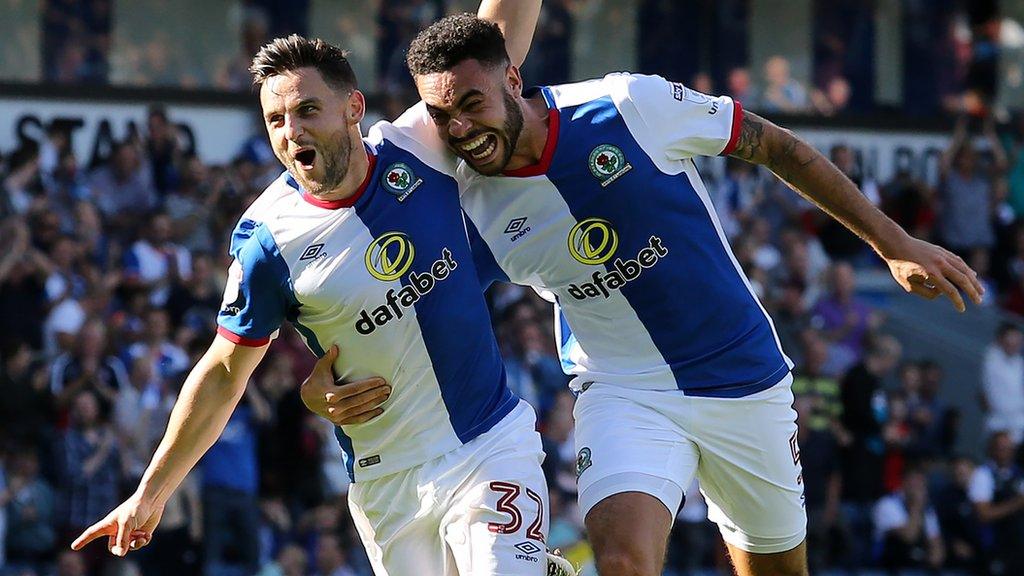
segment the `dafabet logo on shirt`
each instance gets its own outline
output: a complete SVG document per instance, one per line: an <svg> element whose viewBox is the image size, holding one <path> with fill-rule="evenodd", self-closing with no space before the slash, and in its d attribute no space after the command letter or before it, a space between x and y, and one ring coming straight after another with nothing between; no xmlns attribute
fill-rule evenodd
<svg viewBox="0 0 1024 576"><path fill-rule="evenodd" d="M385 233L377 238L368 246L364 258L367 270L376 279L387 282L398 279L411 267L415 253L414 247L407 235L400 232L394 231Z"/></svg>
<svg viewBox="0 0 1024 576"><path fill-rule="evenodd" d="M604 263L613 256L618 247L618 236L609 221L601 218L588 218L577 223L570 231L568 237L568 249L572 257L581 263L589 265L596 265Z"/></svg>
<svg viewBox="0 0 1024 576"><path fill-rule="evenodd" d="M663 243L661 238L655 235L650 235L647 246L642 247L634 258L617 258L607 266L607 272L600 270L593 272L586 282L569 284L567 291L575 300L584 300L592 298L610 298L612 290L616 290L638 278L644 270L654 267L660 259L668 255L668 248ZM609 221L601 218L588 218L577 223L570 231L567 239L568 251L575 260L586 265L603 265L611 260L619 247L619 237Z"/></svg>
<svg viewBox="0 0 1024 576"><path fill-rule="evenodd" d="M403 317L406 309L411 307L435 288L438 283L448 278L458 267L450 249L444 246L441 251L440 258L433 262L427 270L421 273L413 272L409 273L404 287L388 289L384 297L384 303L374 308L366 308L360 311L355 327L360 334L368 335L392 321ZM404 233L393 231L383 234L372 241L366 251L364 259L367 270L374 278L383 282L392 282L401 278L409 271L413 264L415 255L415 248L410 238Z"/></svg>

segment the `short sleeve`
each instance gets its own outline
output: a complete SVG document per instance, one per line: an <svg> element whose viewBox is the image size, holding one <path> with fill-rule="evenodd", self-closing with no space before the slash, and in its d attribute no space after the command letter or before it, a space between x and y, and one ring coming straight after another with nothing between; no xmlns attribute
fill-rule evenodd
<svg viewBox="0 0 1024 576"><path fill-rule="evenodd" d="M973 503L987 503L992 501L994 496L994 480L990 471L987 467L979 467L975 469L968 485L968 498Z"/></svg>
<svg viewBox="0 0 1024 576"><path fill-rule="evenodd" d="M217 318L218 334L237 344L248 346L264 346L275 336L288 311L289 301L287 297L288 269L266 227L250 220L242 220L233 232L231 253L235 260L230 264L223 302Z"/></svg>
<svg viewBox="0 0 1024 576"><path fill-rule="evenodd" d="M631 119L640 123L637 127L630 126L636 138L648 149L661 149L670 160L677 160L698 156L729 155L736 148L743 111L740 103L727 96L711 96L693 90L677 82L671 82L660 76L619 74L605 77L612 85L611 95L629 124Z"/></svg>

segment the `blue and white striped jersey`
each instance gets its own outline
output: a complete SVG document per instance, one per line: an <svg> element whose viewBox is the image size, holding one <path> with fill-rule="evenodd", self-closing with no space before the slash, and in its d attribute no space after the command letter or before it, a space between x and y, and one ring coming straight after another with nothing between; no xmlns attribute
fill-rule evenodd
<svg viewBox="0 0 1024 576"><path fill-rule="evenodd" d="M646 389L680 389L690 395L737 397L760 391L780 381L792 366L782 351L773 326L732 253L692 157L730 153L736 145L743 108L728 97L710 97L656 76L611 74L601 79L540 89L549 107L549 137L540 163L488 179L463 163L458 167L462 204L471 221L470 232L478 265L486 280L501 279L532 286L555 301L563 367L577 385L590 380Z"/></svg>
<svg viewBox="0 0 1024 576"><path fill-rule="evenodd" d="M429 155L411 136L388 123L378 123L365 141L372 163L358 194L344 201L326 202L310 197L286 171L247 209L234 231L230 248L233 258L224 304L218 318L220 334L237 343L256 346L269 342L285 319L290 320L317 356L334 342L341 348L334 374L343 380L382 376L393 388L382 415L367 423L335 429L352 480L367 480L412 467L450 451L486 431L503 418L519 401L509 390L469 246L456 186L443 159L422 160Z"/></svg>

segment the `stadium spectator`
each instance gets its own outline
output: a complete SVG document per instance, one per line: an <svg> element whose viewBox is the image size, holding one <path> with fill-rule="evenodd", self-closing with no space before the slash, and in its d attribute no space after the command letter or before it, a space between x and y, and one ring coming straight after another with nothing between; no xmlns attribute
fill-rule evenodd
<svg viewBox="0 0 1024 576"><path fill-rule="evenodd" d="M826 414L824 423L820 405L822 398L801 394L795 400L794 407L798 414L798 443L808 521L808 562L811 573L818 573L828 566L832 535L838 528L842 482L839 464L839 446L833 433L835 416ZM832 380L832 387L826 389L834 394L838 391L829 389L836 386Z"/></svg>
<svg viewBox="0 0 1024 576"><path fill-rule="evenodd" d="M307 576L308 556L303 548L294 544L290 544L283 547L278 554L275 561L266 565L257 576Z"/></svg>
<svg viewBox="0 0 1024 576"><path fill-rule="evenodd" d="M122 234L135 228L138 223L138 218L148 213L159 205L159 198L152 184L152 176L147 162L142 159L134 142L126 141L114 145L108 162L91 173L88 183L98 208L114 231Z"/></svg>
<svg viewBox="0 0 1024 576"><path fill-rule="evenodd" d="M258 568L258 530L259 526L257 440L258 427L270 419L269 408L255 385L248 385L246 389L244 399L235 410L220 437L201 459L204 557L208 576L238 576L255 573Z"/></svg>
<svg viewBox="0 0 1024 576"><path fill-rule="evenodd" d="M172 223L173 237L179 240L184 248L193 252L212 252L222 239L214 239L212 227L213 221L211 212L215 210L228 183L222 172L215 178L209 177L207 168L196 155L183 156L180 179L177 188L166 197L165 209Z"/></svg>
<svg viewBox="0 0 1024 576"><path fill-rule="evenodd" d="M878 321L874 311L855 294L855 276L852 266L845 262L836 262L830 267L828 275L828 292L816 303L811 311L812 318L811 323L814 328L820 331L829 344L829 354L834 360L841 371L859 361L863 354L866 338L873 327Z"/></svg>
<svg viewBox="0 0 1024 576"><path fill-rule="evenodd" d="M925 474L921 470L912 469L907 471L903 487L879 500L874 509L875 538L880 544L882 566L893 571L910 568L937 570L941 568L945 557L945 551L938 518L929 495Z"/></svg>
<svg viewBox="0 0 1024 576"><path fill-rule="evenodd" d="M982 367L980 398L985 416L985 426L989 433L1000 431L1006 432L1015 443L1019 444L1024 438L1024 357L1021 352L1024 347L1024 334L1017 325L1005 322L998 329L995 340L986 349Z"/></svg>
<svg viewBox="0 0 1024 576"><path fill-rule="evenodd" d="M809 331L802 337L803 361L794 371L792 391L796 400L802 402L803 411L798 411L800 415L799 423L801 428L811 431L831 434L838 431L842 410L839 381L825 372L828 350L827 345L817 332Z"/></svg>
<svg viewBox="0 0 1024 576"><path fill-rule="evenodd" d="M87 322L79 333L73 350L62 354L53 360L50 373L50 390L53 395L58 409L66 410L81 390L89 390L97 395L105 409L112 408L117 399L119 391L128 387L128 373L122 361L115 356L109 355L107 330L102 319L94 319Z"/></svg>
<svg viewBox="0 0 1024 576"><path fill-rule="evenodd" d="M140 360L151 362L153 375L168 384L177 384L177 379L189 366L189 358L185 351L177 344L170 340L170 323L167 311L152 307L146 310L144 318L145 327L142 333L143 339L130 345L127 349L126 356L132 364Z"/></svg>
<svg viewBox="0 0 1024 576"><path fill-rule="evenodd" d="M338 537L331 534L323 534L318 538L315 561L316 567L316 576L356 576L354 569L350 566L345 552Z"/></svg>
<svg viewBox="0 0 1024 576"><path fill-rule="evenodd" d="M850 103L851 95L851 87L849 82L841 76L836 76L828 81L823 90L814 89L811 93L810 97L816 112L824 116L834 116L846 112Z"/></svg>
<svg viewBox="0 0 1024 576"><path fill-rule="evenodd" d="M968 489L968 495L975 508L978 520L988 532L990 547L988 554L988 570L1002 574L1024 574L1024 547L1020 546L1024 539L1024 473L1015 461L1017 446L1008 433L995 431L988 439L988 461L974 470Z"/></svg>
<svg viewBox="0 0 1024 576"><path fill-rule="evenodd" d="M113 409L113 420L122 442L122 458L125 478L131 483L136 483L140 480L160 438L159 434L166 426L174 399L173 395L166 394L164 384L154 371L154 364L147 357L141 357L134 360L128 382L116 390Z"/></svg>
<svg viewBox="0 0 1024 576"><path fill-rule="evenodd" d="M1007 165L1006 157L995 131L993 120L989 118L984 121L984 132L994 159L991 169L985 170L979 166L978 153L969 139L967 118L963 115L958 119L952 139L941 160L940 206L939 229L942 241L953 251L968 259L973 251L991 249L995 241L993 226L995 203L993 189L993 179L1001 176Z"/></svg>
<svg viewBox="0 0 1024 576"><path fill-rule="evenodd" d="M0 420L3 424L3 432L0 436L0 441L5 439L15 445L46 449L51 437L52 424L54 420L52 395L50 391L49 371L33 359L33 350L24 342L0 354L2 365L0 372L0 398L4 398L0 405Z"/></svg>
<svg viewBox="0 0 1024 576"><path fill-rule="evenodd" d="M120 451L117 436L111 426L102 419L98 400L94 392L83 389L74 398L70 415L70 426L59 439L56 483L57 495L57 518L58 536L63 543L69 541L92 523L95 518L104 516L116 505L120 482ZM95 561L105 557L102 550L97 550L89 557Z"/></svg>
<svg viewBox="0 0 1024 576"><path fill-rule="evenodd" d="M40 573L49 559L57 542L54 526L54 512L55 500L52 488L40 475L38 456L34 447L17 448L10 460L11 466L7 469L6 488L0 491L0 508L6 508L7 518L6 558L8 566L13 570L34 570Z"/></svg>
<svg viewBox="0 0 1024 576"><path fill-rule="evenodd" d="M145 236L134 243L126 254L124 267L125 271L124 283L127 288L147 290L150 294L150 302L156 306L162 306L166 303L172 288L178 282L189 279L191 275L191 255L188 250L172 242L172 223L168 214L159 212L150 216Z"/></svg>
<svg viewBox="0 0 1024 576"><path fill-rule="evenodd" d="M39 184L39 147L33 143L26 143L11 154L7 160L8 168L4 177L0 182L0 216L19 215L26 215L32 206L36 190Z"/></svg>
<svg viewBox="0 0 1024 576"><path fill-rule="evenodd" d="M726 79L727 89L727 94L733 98L740 101L744 107L755 111L760 109L760 101L748 69L744 67L739 67L731 69Z"/></svg>
<svg viewBox="0 0 1024 576"><path fill-rule="evenodd" d="M153 186L162 199L178 185L178 168L181 152L174 126L170 121L164 107L157 105L150 107L147 113L147 134L144 146L151 169L153 181Z"/></svg>
<svg viewBox="0 0 1024 576"><path fill-rule="evenodd" d="M952 459L950 480L935 500L937 512L947 554L947 567L977 571L981 569L982 552L981 531L974 505L970 499L968 490L975 470L975 462L964 456L957 456Z"/></svg>
<svg viewBox="0 0 1024 576"><path fill-rule="evenodd" d="M763 77L765 85L759 105L761 111L768 112L784 112L793 113L806 111L810 104L807 92L802 84L791 77L790 63L786 58L778 55L769 58L764 64Z"/></svg>
<svg viewBox="0 0 1024 576"><path fill-rule="evenodd" d="M839 385L843 408L841 419L843 434L849 434L850 442L842 450L842 506L848 541L846 564L856 566L866 558L871 558L871 508L882 493L884 442L882 434L885 417L885 397L881 387L882 380L897 366L901 353L901 346L892 336L882 335L874 338L862 361L851 368Z"/></svg>
<svg viewBox="0 0 1024 576"><path fill-rule="evenodd" d="M72 150L66 149L60 151L57 165L51 173L44 176L43 184L46 195L48 209L57 212L60 218L61 233L72 234L75 230L75 207L81 201L90 200L91 192L86 182L85 176L79 168L77 158Z"/></svg>

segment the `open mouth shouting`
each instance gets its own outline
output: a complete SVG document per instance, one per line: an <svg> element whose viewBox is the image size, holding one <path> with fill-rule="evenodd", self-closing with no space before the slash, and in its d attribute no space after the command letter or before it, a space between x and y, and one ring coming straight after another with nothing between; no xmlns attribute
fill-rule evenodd
<svg viewBox="0 0 1024 576"><path fill-rule="evenodd" d="M485 133L474 137L468 140L455 144L456 149L465 157L475 164L486 164L493 160L498 148L498 137L493 133Z"/></svg>
<svg viewBox="0 0 1024 576"><path fill-rule="evenodd" d="M293 155L296 165L304 171L309 171L313 169L317 154L316 149L309 147L304 147L297 150Z"/></svg>

